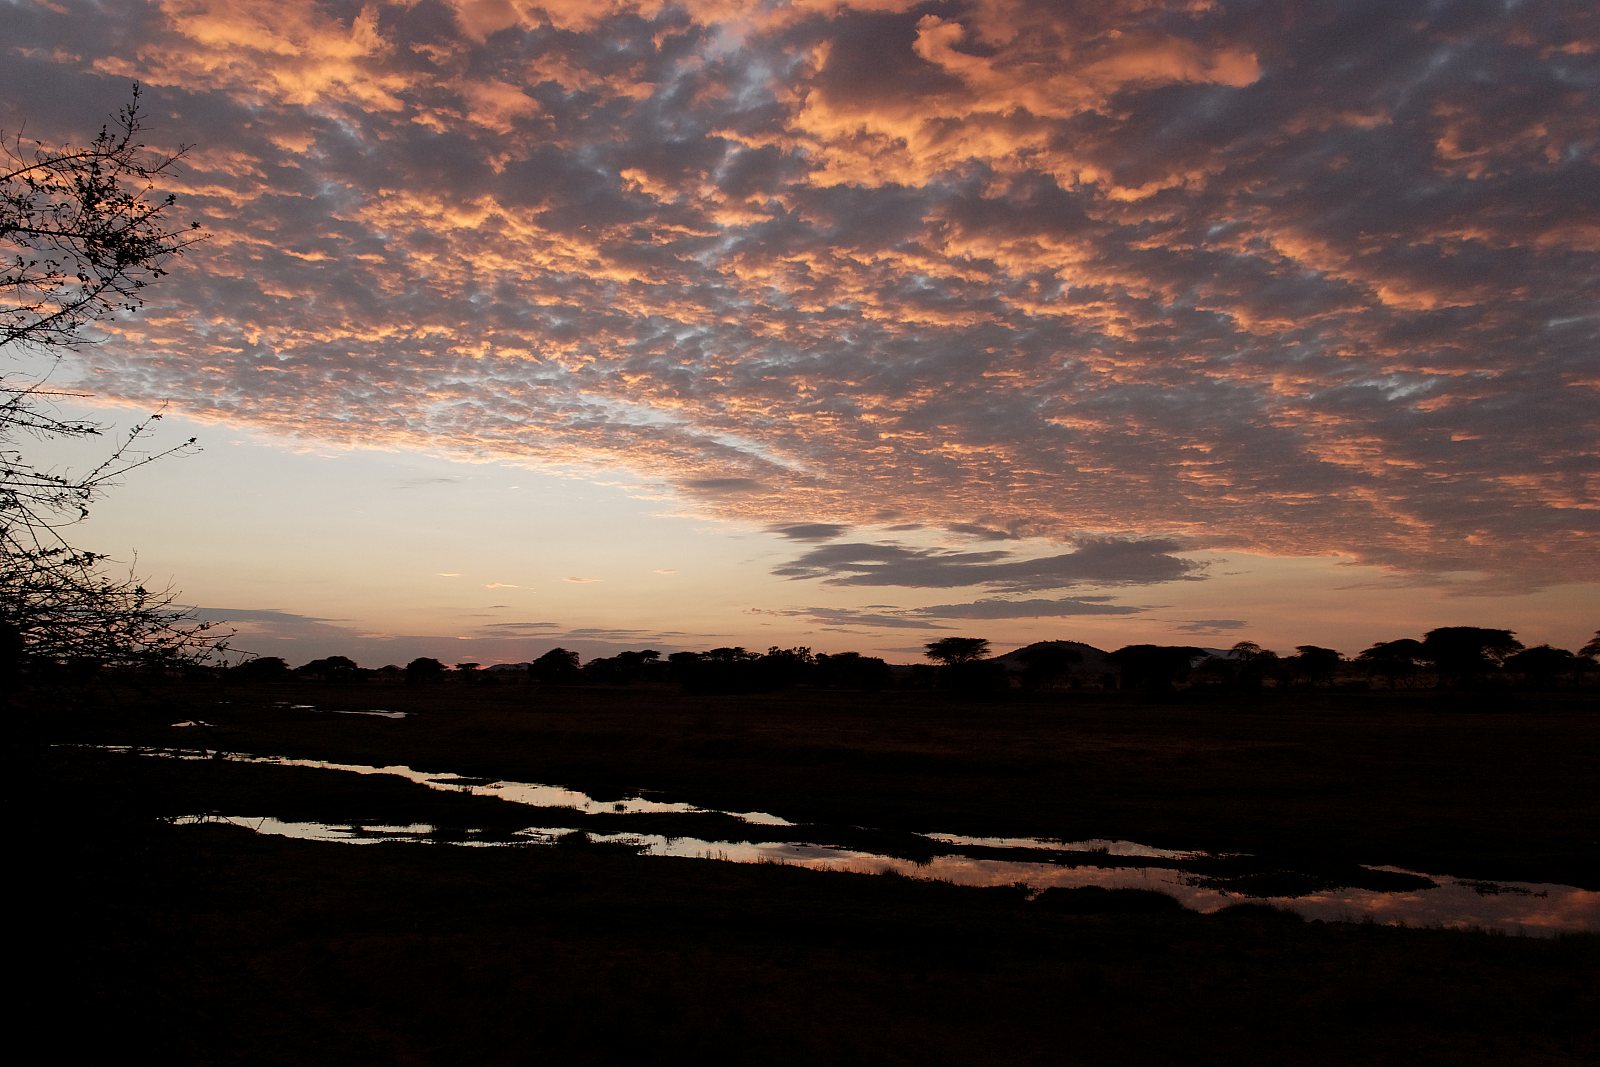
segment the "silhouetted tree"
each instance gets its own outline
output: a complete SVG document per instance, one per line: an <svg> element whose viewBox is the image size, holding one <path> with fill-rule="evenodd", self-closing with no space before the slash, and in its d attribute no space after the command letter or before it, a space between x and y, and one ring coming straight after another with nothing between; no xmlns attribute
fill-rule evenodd
<svg viewBox="0 0 1600 1067"><path fill-rule="evenodd" d="M756 670L760 688L767 690L787 688L810 681L815 667L816 658L809 647L797 647L786 649L773 646L757 661Z"/></svg>
<svg viewBox="0 0 1600 1067"><path fill-rule="evenodd" d="M1195 667L1190 676L1192 684L1225 689L1232 688L1240 683L1244 665L1230 657L1218 656L1209 656Z"/></svg>
<svg viewBox="0 0 1600 1067"><path fill-rule="evenodd" d="M0 675L24 663L76 662L86 664L155 666L213 660L226 651L225 643L166 590L148 588L134 576L113 573L107 555L78 548L69 541L70 528L84 519L103 490L133 469L193 446L192 440L150 455L136 448L159 415L141 422L89 473L71 476L26 460L22 438L71 439L99 435L99 426L61 419L50 406L57 394L46 387L51 367L63 352L92 342L86 328L107 317L138 310L143 287L165 273L167 263L201 236L194 227L174 227L167 216L175 198L152 194L153 183L183 155L151 155L140 142L139 90L135 84L132 101L86 146L57 147L0 136L0 351L7 359L0 367ZM25 351L40 359L20 373L9 360Z"/></svg>
<svg viewBox="0 0 1600 1067"><path fill-rule="evenodd" d="M1018 656L1023 663L1022 682L1028 689L1038 689L1048 687L1069 676L1074 668L1084 662L1082 653L1060 642L1048 641L1035 643L1020 650Z"/></svg>
<svg viewBox="0 0 1600 1067"><path fill-rule="evenodd" d="M1527 685L1536 688L1547 688L1553 685L1558 676L1572 671L1578 659L1572 652L1545 644L1520 650L1507 658L1504 664L1505 669L1518 674Z"/></svg>
<svg viewBox="0 0 1600 1067"><path fill-rule="evenodd" d="M1231 661L1237 665L1235 680L1241 686L1248 689L1259 689L1264 681L1278 670L1282 662L1276 652L1251 641L1241 641L1234 644L1229 650Z"/></svg>
<svg viewBox="0 0 1600 1067"><path fill-rule="evenodd" d="M1490 672L1498 670L1508 657L1523 647L1510 630L1473 627L1442 627L1425 633L1422 645L1423 653L1434 666L1441 681L1464 682L1477 679Z"/></svg>
<svg viewBox="0 0 1600 1067"><path fill-rule="evenodd" d="M1259 655L1264 650L1258 643L1251 641L1238 641L1229 649L1230 657L1240 662L1247 662Z"/></svg>
<svg viewBox="0 0 1600 1067"><path fill-rule="evenodd" d="M647 679L657 672L660 668L661 653L653 648L642 650L628 650L618 653L616 658L621 669L629 682L635 682Z"/></svg>
<svg viewBox="0 0 1600 1067"><path fill-rule="evenodd" d="M967 637L949 637L928 643L924 647L926 657L946 665L951 665L984 659L989 655L990 647L987 639Z"/></svg>
<svg viewBox="0 0 1600 1067"><path fill-rule="evenodd" d="M458 684L477 686L492 686L498 684L498 679L495 672L485 670L482 663L478 661L464 661L454 664L451 676Z"/></svg>
<svg viewBox="0 0 1600 1067"><path fill-rule="evenodd" d="M1404 638L1391 641L1376 643L1358 654L1357 659L1370 675L1384 677L1392 690L1399 679L1413 677L1428 659L1421 642L1411 638Z"/></svg>
<svg viewBox="0 0 1600 1067"><path fill-rule="evenodd" d="M615 657L593 657L582 665L580 672L583 680L588 683L596 684L623 685L627 680L619 662Z"/></svg>
<svg viewBox="0 0 1600 1067"><path fill-rule="evenodd" d="M1191 677L1196 684L1220 688L1259 689L1266 675L1280 662L1275 653L1251 641L1236 642L1223 656L1211 655L1199 663Z"/></svg>
<svg viewBox="0 0 1600 1067"><path fill-rule="evenodd" d="M249 682L264 682L281 681L287 679L291 672L288 663L280 657L252 657L229 669L228 679Z"/></svg>
<svg viewBox="0 0 1600 1067"><path fill-rule="evenodd" d="M529 665L528 671L531 679L542 684L562 685L575 683L580 677L580 661L578 653L558 647L550 650L539 657Z"/></svg>
<svg viewBox="0 0 1600 1067"><path fill-rule="evenodd" d="M406 683L414 685L429 684L442 678L446 670L445 665L436 658L428 657L418 657L409 662L406 666L405 671Z"/></svg>
<svg viewBox="0 0 1600 1067"><path fill-rule="evenodd" d="M771 691L810 681L816 660L809 648L800 647L785 649L774 646L761 656L741 647L721 647L701 652L679 652L667 657L671 673L688 691L725 693Z"/></svg>
<svg viewBox="0 0 1600 1067"><path fill-rule="evenodd" d="M609 657L595 657L586 662L581 669L584 680L595 683L622 686L633 684L636 679L636 665L620 655Z"/></svg>
<svg viewBox="0 0 1600 1067"><path fill-rule="evenodd" d="M990 646L987 639L967 637L948 637L924 645L925 655L940 664L936 677L936 683L943 688L965 693L978 693L1007 688L1009 684L1009 677L1002 662L988 660Z"/></svg>
<svg viewBox="0 0 1600 1067"><path fill-rule="evenodd" d="M1331 683L1334 675L1342 661L1342 657L1337 650L1311 645L1296 646L1297 654L1288 660L1288 666L1296 676L1304 678L1309 685L1326 684Z"/></svg>
<svg viewBox="0 0 1600 1067"><path fill-rule="evenodd" d="M581 668L584 678L592 682L615 685L631 685L643 680L656 670L660 655L658 650L649 649L640 651L626 650L612 657L600 657L591 660ZM743 648L736 651L743 653Z"/></svg>
<svg viewBox="0 0 1600 1067"><path fill-rule="evenodd" d="M1197 660L1207 655L1203 649L1190 646L1165 646L1138 644L1120 648L1107 655L1107 661L1119 671L1122 687L1128 688L1160 691L1170 689L1179 680L1187 676Z"/></svg>
<svg viewBox="0 0 1600 1067"><path fill-rule="evenodd" d="M1597 630L1593 638L1584 645L1578 651L1578 655L1586 658L1595 659L1600 658L1600 630Z"/></svg>
<svg viewBox="0 0 1600 1067"><path fill-rule="evenodd" d="M847 651L834 654L817 654L816 659L816 673L819 684L826 687L871 690L886 688L891 682L891 672L887 663L881 658L863 656L860 652Z"/></svg>
<svg viewBox="0 0 1600 1067"><path fill-rule="evenodd" d="M353 680L359 676L361 670L354 661L342 655L336 655L311 661L295 669L296 673L315 680L338 682Z"/></svg>
<svg viewBox="0 0 1600 1067"><path fill-rule="evenodd" d="M1264 649L1247 664L1247 674L1255 676L1258 680L1281 679L1283 660L1274 650Z"/></svg>

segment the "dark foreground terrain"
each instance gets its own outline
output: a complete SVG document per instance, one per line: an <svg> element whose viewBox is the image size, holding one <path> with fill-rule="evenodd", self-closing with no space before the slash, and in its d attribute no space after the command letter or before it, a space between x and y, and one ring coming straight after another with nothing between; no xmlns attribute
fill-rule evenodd
<svg viewBox="0 0 1600 1067"><path fill-rule="evenodd" d="M1600 937L1539 938L1308 922L1251 904L1203 917L1141 892L968 889L910 879L642 857L575 836L551 848L318 844L258 836L236 825L173 826L167 818L201 813L468 826L514 818L500 801L429 792L396 780L208 761L178 763L61 745L142 743L321 758L580 786L601 797L652 788L672 799L824 823L978 834L1127 838L1171 847L1282 853L1466 876L1600 887L1599 717L1586 701L1545 699L1462 707L1426 694L1326 694L1231 705L1074 700L980 704L914 694L696 698L666 691L287 686L283 690L125 693L106 704L20 716L35 732L24 753L16 968L29 987L18 1015L65 1058L143 1050L168 1062L421 1063L613 1062L672 1054L735 1062L962 1062L1597 1063L1600 1049ZM333 708L408 710L401 720L327 714Z"/></svg>

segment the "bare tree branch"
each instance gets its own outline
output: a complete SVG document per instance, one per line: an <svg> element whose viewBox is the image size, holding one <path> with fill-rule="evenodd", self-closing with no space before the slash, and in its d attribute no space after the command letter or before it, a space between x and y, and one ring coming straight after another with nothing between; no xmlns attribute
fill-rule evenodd
<svg viewBox="0 0 1600 1067"><path fill-rule="evenodd" d="M109 666L164 665L207 660L225 651L227 642L176 602L172 589L150 589L133 573L114 573L108 556L74 546L69 531L88 516L95 500L125 475L152 462L196 449L194 439L149 451L145 446L160 412L136 424L85 474L38 465L24 454L24 443L99 436L101 426L60 416L55 403L79 395L48 388L48 377L19 375L12 361L24 351L56 355L96 340L87 332L95 322L140 308L142 289L203 235L197 224L176 227L167 216L176 198L155 193L156 179L180 160L185 148L172 155L151 154L140 140L139 88L135 84L131 100L87 147L50 148L39 142L0 138L0 291L0 443L0 676L24 664L83 662Z"/></svg>

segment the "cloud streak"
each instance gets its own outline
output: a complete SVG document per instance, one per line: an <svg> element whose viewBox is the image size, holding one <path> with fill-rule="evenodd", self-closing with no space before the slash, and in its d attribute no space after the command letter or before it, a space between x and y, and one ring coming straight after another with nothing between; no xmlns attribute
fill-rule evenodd
<svg viewBox="0 0 1600 1067"><path fill-rule="evenodd" d="M914 548L892 543L882 544L852 543L822 545L773 570L773 574L793 579L818 579L832 586L895 586L925 588L949 588L983 585L1014 592L1052 589L1084 584L1103 585L1149 584L1200 577L1204 565L1173 555L1180 548L1176 542L1165 540L1084 539L1073 552L1031 559L1000 550L966 552L935 548Z"/></svg>
<svg viewBox="0 0 1600 1067"><path fill-rule="evenodd" d="M884 605L862 608L815 607L769 611L758 610L753 613L805 619L826 629L857 631L875 629L950 629L950 622L1055 619L1075 617L1136 615L1148 610L1141 607L1116 604L1107 596L1014 599L988 598L971 602L934 605L914 608L900 608Z"/></svg>

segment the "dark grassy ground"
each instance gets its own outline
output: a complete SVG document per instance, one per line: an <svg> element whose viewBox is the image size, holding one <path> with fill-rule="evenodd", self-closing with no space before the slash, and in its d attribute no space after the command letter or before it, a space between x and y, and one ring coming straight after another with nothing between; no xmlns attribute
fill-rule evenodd
<svg viewBox="0 0 1600 1067"><path fill-rule="evenodd" d="M145 1052L167 1063L523 1063L558 1056L580 1064L672 1055L729 1062L858 1062L1593 1063L1600 1057L1600 938L1530 939L1299 921L1253 908L1201 917L1126 895L1026 895L896 879L638 857L597 845L515 850L319 845L257 837L236 827L169 827L155 816L202 809L295 817L327 803L391 817L412 812L476 822L496 802L444 797L394 783L225 764L169 764L62 748L28 750L14 812L21 816L15 972L26 980L18 1015L65 1058ZM278 692L158 694L43 720L54 739L193 743L619 789L643 786L716 806L914 829L1123 837L1185 847L1327 847L1432 871L1593 884L1597 718L1585 707L1548 704L1459 713L1418 697L1208 707L1103 704L969 705L921 698L696 698L611 691L546 694L511 689ZM268 707L278 699L333 707L414 707L403 721L313 715ZM172 731L166 724L199 715L215 727Z"/></svg>

